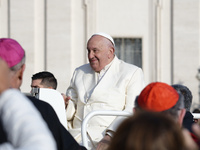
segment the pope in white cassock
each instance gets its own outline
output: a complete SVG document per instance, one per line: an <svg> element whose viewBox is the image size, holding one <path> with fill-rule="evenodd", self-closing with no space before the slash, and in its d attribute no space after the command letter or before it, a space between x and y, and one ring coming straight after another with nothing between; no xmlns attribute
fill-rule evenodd
<svg viewBox="0 0 200 150"><path fill-rule="evenodd" d="M81 124L83 120L87 114L94 110L108 110L125 111L132 112L136 96L140 94L145 85L144 80L142 69L134 65L126 63L118 58L114 53L115 51L115 45L113 40L111 36L107 34L103 33L97 33L92 35L90 39L88 40L87 47L89 63L81 66L75 69L70 85L67 90L66 95L71 98L69 101L67 108L67 115L68 121L71 121L71 126L69 127L69 131L78 142L81 143ZM124 119L124 117L106 116L95 116L89 121L87 130L88 134L88 139L92 140L89 143L90 149L99 149L104 147L109 141L118 126Z"/></svg>

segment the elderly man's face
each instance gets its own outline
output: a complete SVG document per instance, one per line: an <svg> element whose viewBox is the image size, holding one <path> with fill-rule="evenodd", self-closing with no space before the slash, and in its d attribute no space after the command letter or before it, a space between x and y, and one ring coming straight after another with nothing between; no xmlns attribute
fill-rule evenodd
<svg viewBox="0 0 200 150"><path fill-rule="evenodd" d="M90 64L92 68L95 72L99 72L108 64L112 61L114 54L114 49L111 42L107 39L106 38L99 35L94 35L88 42L87 47L88 53L88 57Z"/></svg>

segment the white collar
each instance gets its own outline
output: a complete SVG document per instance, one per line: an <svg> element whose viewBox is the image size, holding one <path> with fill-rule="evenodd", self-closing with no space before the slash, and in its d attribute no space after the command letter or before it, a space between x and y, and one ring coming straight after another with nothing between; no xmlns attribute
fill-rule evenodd
<svg viewBox="0 0 200 150"><path fill-rule="evenodd" d="M105 74L105 73L109 68L112 64L114 59L115 59L115 55L113 59L113 60L101 70L99 74L101 75Z"/></svg>

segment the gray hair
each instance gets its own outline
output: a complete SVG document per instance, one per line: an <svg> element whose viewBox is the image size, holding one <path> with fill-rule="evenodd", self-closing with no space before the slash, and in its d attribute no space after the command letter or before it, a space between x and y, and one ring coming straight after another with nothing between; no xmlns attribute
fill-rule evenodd
<svg viewBox="0 0 200 150"><path fill-rule="evenodd" d="M185 108L184 103L184 98L182 94L178 92L179 96L179 98L176 104L171 108L167 110L161 112L167 114L168 114L174 118L177 119L179 115L179 110L180 110Z"/></svg>
<svg viewBox="0 0 200 150"><path fill-rule="evenodd" d="M24 56L20 62L14 66L9 69L12 71L18 71L20 68L21 70L21 68L25 63L25 53Z"/></svg>
<svg viewBox="0 0 200 150"><path fill-rule="evenodd" d="M193 97L192 94L192 93L189 89L189 88L183 85L179 84L173 84L172 86L176 91L181 93L182 94L184 98L184 102L185 108L187 111L190 111L191 106Z"/></svg>

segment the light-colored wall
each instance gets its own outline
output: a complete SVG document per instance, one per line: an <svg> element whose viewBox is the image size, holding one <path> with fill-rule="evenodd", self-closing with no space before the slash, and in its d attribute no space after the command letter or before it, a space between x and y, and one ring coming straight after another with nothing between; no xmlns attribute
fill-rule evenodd
<svg viewBox="0 0 200 150"><path fill-rule="evenodd" d="M7 0L1 0L0 3L0 37L8 37L9 33L9 29L8 31L9 25L9 19L8 8L8 4Z"/></svg>
<svg viewBox="0 0 200 150"><path fill-rule="evenodd" d="M45 70L52 72L58 80L58 91L65 93L70 81L71 76L73 72L71 68L75 57L72 57L71 44L71 1L67 1L63 0L58 3L54 1L50 1L40 0L21 0L17 1L13 0L10 0L10 8L8 5L7 11L4 11L4 13L10 10L10 15L9 19L10 23L10 28L8 28L10 35L5 35L5 37L9 37L17 40L22 46L26 52L26 66L23 83L21 87L22 92L30 92L31 77L34 73ZM7 4L5 0L3 1Z"/></svg>
<svg viewBox="0 0 200 150"><path fill-rule="evenodd" d="M186 86L192 91L194 104L199 103L199 97L198 90L199 82L196 77L198 70L197 70L200 66L199 59L200 61L199 54L200 49L199 46L200 42L199 35L199 30L200 26L199 21L200 17L199 15L200 5L200 1L198 0L174 0L174 83L181 83Z"/></svg>
<svg viewBox="0 0 200 150"><path fill-rule="evenodd" d="M116 0L61 0L57 1L47 0L0 0L0 37L10 37L16 39L25 49L27 58L23 84L22 87L22 92L30 92L31 75L37 72L45 70L52 72L58 80L58 91L65 92L70 82L71 77L75 68L87 62L87 56L86 43L89 37L95 32L106 32L115 37L141 37L143 40L142 47L143 61L143 68L145 79L147 84L153 81L161 81L169 84L176 83L182 83L190 88L194 96L194 101L198 102L199 97L198 90L199 81L196 78L197 70L200 64L199 54L199 18L199 8L200 4L199 0Z"/></svg>
<svg viewBox="0 0 200 150"><path fill-rule="evenodd" d="M30 90L30 78L32 75L34 71L34 54L35 56L34 49L34 0L28 0L30 1L24 0L17 1L13 0L10 0L10 8L8 8L10 11L10 19L9 17L10 23L10 29L9 27L10 33L10 38L12 38L16 40L21 44L24 49L26 53L26 67L24 75L24 79L22 87L22 91L29 92Z"/></svg>
<svg viewBox="0 0 200 150"><path fill-rule="evenodd" d="M73 54L71 43L72 28L71 23L71 1L61 0L58 2L47 0L47 36L47 67L46 69L54 74L58 81L58 90L65 93L71 77L71 67L73 63L74 57L72 57L72 52Z"/></svg>
<svg viewBox="0 0 200 150"><path fill-rule="evenodd" d="M102 0L97 0L96 9L96 32L104 32L109 33L112 37L137 38L142 38L142 47L143 61L144 63L148 61L149 57L148 53L153 49L150 48L149 37L150 32L149 31L149 27L151 23L149 20L149 3L145 0L126 0L122 1L120 0L115 0L115 4L114 5L112 1ZM145 65L143 65L143 69L145 73L146 74L149 74L150 70L148 68L145 63ZM145 80L148 82L150 81L150 76L146 75L145 74Z"/></svg>

